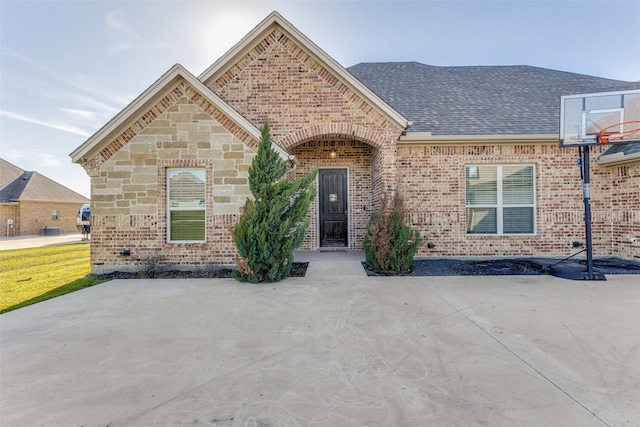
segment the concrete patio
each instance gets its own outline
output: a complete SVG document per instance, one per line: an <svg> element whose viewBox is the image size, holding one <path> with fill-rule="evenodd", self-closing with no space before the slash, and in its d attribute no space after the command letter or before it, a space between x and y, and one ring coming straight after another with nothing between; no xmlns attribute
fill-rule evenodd
<svg viewBox="0 0 640 427"><path fill-rule="evenodd" d="M173 426L192 425L241 426L632 426L640 421L640 276L609 276L606 282L576 282L546 276L369 278L357 270L357 261L333 254L311 262L306 278L291 278L275 284L245 285L230 279L150 280L116 280L0 316L1 372L0 426Z"/></svg>

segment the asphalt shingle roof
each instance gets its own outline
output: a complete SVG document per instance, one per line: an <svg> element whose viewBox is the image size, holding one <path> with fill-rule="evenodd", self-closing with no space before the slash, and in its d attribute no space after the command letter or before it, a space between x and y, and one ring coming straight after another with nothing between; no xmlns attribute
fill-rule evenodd
<svg viewBox="0 0 640 427"><path fill-rule="evenodd" d="M0 159L0 189L4 188L19 177L26 171L1 158Z"/></svg>
<svg viewBox="0 0 640 427"><path fill-rule="evenodd" d="M17 178L6 186L0 189L0 203L9 203L18 200L22 195L33 174L33 172L25 172L21 176Z"/></svg>
<svg viewBox="0 0 640 427"><path fill-rule="evenodd" d="M0 203L8 203L12 201L23 200L40 200L64 202L72 202L87 203L88 199L64 186L36 172L23 170L0 158Z"/></svg>
<svg viewBox="0 0 640 427"><path fill-rule="evenodd" d="M626 82L530 66L484 66L450 67L431 66L415 62L392 62L388 63L361 63L346 69L406 118L414 122L408 132L430 132L435 135L551 134L559 134L560 96L575 94L640 89L640 82Z"/></svg>

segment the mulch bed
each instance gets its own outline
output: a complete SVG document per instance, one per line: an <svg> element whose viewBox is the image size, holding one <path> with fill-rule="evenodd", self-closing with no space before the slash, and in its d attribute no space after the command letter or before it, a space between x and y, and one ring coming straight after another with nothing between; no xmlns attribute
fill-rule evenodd
<svg viewBox="0 0 640 427"><path fill-rule="evenodd" d="M544 275L549 274L547 270L549 266L561 261L561 259L539 258L493 259L470 260L464 259L439 258L419 259L414 260L410 270L405 272L393 273L370 270L363 261L363 266L368 276L475 276L532 275ZM594 268L605 274L640 274L640 262L611 257L594 259ZM586 264L585 260L571 260L564 263Z"/></svg>
<svg viewBox="0 0 640 427"><path fill-rule="evenodd" d="M471 276L494 275L540 275L545 274L533 262L525 260L481 260L477 261L441 258L436 259L428 259L414 260L410 269L406 271L396 272L388 272L369 269L367 265L363 261L363 266L368 276Z"/></svg>
<svg viewBox="0 0 640 427"><path fill-rule="evenodd" d="M471 260L440 258L432 259L416 259L408 271L394 273L370 270L364 261L362 264L368 276L471 276L494 275L545 275L549 273L542 266L552 264L556 260L550 259L528 258ZM173 270L154 272L146 276L147 278L162 279L191 278L231 278L232 268L212 266L211 268L191 270ZM614 258L594 259L594 267L604 274L640 274L640 262ZM97 276L105 280L120 279L139 279L145 276L140 272L115 272ZM305 277L309 262L294 262L292 269L288 277Z"/></svg>
<svg viewBox="0 0 640 427"><path fill-rule="evenodd" d="M147 273L146 278L161 279L171 279L182 278L186 279L199 278L232 278L232 274L233 268L213 266L209 268L190 270L169 270ZM105 280L122 279L136 279L145 278L145 275L141 272L123 272L118 271L97 276ZM294 262L292 268L288 277L304 277L308 266L308 262Z"/></svg>

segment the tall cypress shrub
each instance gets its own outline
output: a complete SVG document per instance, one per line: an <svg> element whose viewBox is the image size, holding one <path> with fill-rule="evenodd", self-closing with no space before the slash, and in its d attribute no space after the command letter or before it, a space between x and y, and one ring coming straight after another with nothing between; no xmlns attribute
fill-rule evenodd
<svg viewBox="0 0 640 427"><path fill-rule="evenodd" d="M287 277L293 264L294 251L301 245L309 222L307 215L310 204L316 193L314 182L317 170L304 177L293 181L287 178L288 162L280 157L273 148L268 124L266 120L261 130L261 139L257 154L249 169L249 185L254 199L247 198L242 215L234 230L234 239L239 255L236 263L238 268L232 273L237 280L255 283L262 282L275 282Z"/></svg>

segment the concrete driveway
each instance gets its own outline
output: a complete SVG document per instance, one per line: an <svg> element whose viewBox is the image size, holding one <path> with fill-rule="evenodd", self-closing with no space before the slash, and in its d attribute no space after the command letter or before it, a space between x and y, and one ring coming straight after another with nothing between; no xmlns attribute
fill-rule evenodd
<svg viewBox="0 0 640 427"><path fill-rule="evenodd" d="M345 265L325 265L324 273L316 268L312 277L290 279L271 285L244 285L230 279L152 280L116 280L0 316L1 359L0 426L282 426L638 426L640 418L640 276L609 276L607 282L577 282L544 276L379 278L351 274Z"/></svg>

